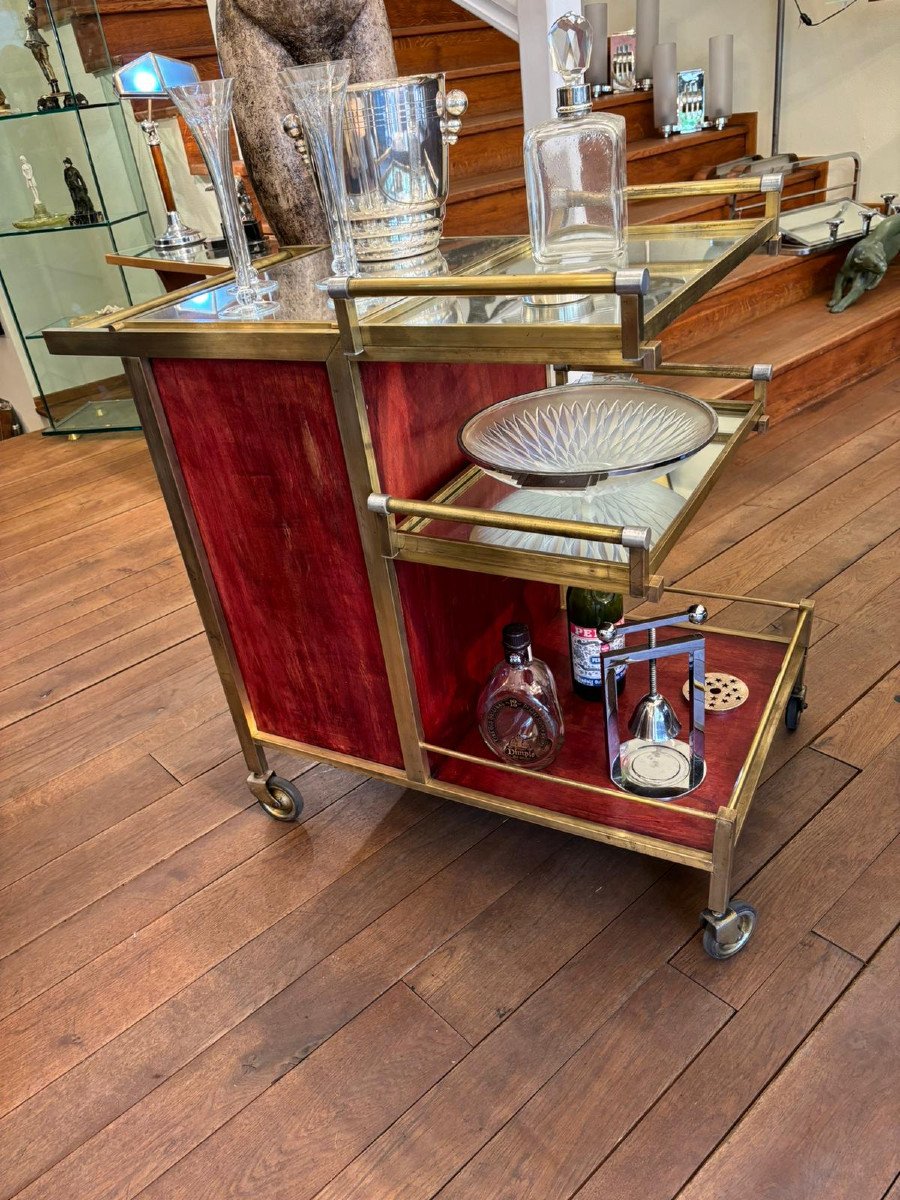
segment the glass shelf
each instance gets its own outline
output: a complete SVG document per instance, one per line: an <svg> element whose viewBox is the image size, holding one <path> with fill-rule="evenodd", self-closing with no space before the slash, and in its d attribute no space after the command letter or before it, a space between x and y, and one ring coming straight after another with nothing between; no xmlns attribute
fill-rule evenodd
<svg viewBox="0 0 900 1200"><path fill-rule="evenodd" d="M62 225L30 230L8 229L0 229L0 237L26 236L38 234L50 234L66 232L81 232L102 229L109 229L131 220L147 215L147 209L141 209L110 220L106 220L84 225Z"/></svg>
<svg viewBox="0 0 900 1200"><path fill-rule="evenodd" d="M83 112L91 110L115 108L119 107L119 101L109 101L105 102L93 102L86 105L72 106L58 109L18 111L0 114L0 124L6 121L19 120L34 117L50 117L68 113Z"/></svg>
<svg viewBox="0 0 900 1200"><path fill-rule="evenodd" d="M53 428L44 432L48 434L70 437L84 433L140 431L141 427L136 408L132 399L127 397L106 401L92 401L84 405L65 417L56 419Z"/></svg>

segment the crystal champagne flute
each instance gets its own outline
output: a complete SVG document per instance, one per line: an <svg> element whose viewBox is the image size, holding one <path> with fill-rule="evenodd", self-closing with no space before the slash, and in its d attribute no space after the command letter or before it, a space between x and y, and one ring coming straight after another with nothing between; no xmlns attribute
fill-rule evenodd
<svg viewBox="0 0 900 1200"><path fill-rule="evenodd" d="M230 141L233 83L232 77L198 82L170 88L169 95L194 136L207 168L221 213L231 262L235 276L233 291L235 302L222 310L219 315L226 319L254 319L273 313L279 307L277 302L265 298L277 288L277 284L262 279L252 264L240 214L239 201L233 173Z"/></svg>
<svg viewBox="0 0 900 1200"><path fill-rule="evenodd" d="M333 257L332 272L336 277L354 275L358 266L350 233L344 167L343 135L345 99L350 72L350 63L344 59L288 68L279 74L279 81L299 121L318 185L319 194L327 224Z"/></svg>

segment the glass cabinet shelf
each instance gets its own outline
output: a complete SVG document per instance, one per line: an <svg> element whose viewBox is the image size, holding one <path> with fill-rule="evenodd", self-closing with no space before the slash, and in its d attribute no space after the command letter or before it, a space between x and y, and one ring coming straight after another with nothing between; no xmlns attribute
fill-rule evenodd
<svg viewBox="0 0 900 1200"><path fill-rule="evenodd" d="M59 109L16 111L0 114L0 123L36 117L44 118L101 109L119 108L119 101L106 101L104 102L92 102L86 105L64 107Z"/></svg>
<svg viewBox="0 0 900 1200"><path fill-rule="evenodd" d="M11 228L5 229L0 229L0 237L28 236L38 234L69 233L112 228L125 222L147 215L147 209L142 209L107 220L99 221L83 225L61 225L35 229L23 230Z"/></svg>

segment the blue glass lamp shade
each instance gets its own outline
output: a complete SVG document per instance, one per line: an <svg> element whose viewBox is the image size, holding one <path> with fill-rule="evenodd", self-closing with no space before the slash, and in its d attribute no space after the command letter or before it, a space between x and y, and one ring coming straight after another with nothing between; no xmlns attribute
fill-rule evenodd
<svg viewBox="0 0 900 1200"><path fill-rule="evenodd" d="M162 97L168 94L169 88L193 84L199 82L199 73L191 63L151 53L147 53L127 64L113 74L113 84L117 94L122 98L131 99Z"/></svg>

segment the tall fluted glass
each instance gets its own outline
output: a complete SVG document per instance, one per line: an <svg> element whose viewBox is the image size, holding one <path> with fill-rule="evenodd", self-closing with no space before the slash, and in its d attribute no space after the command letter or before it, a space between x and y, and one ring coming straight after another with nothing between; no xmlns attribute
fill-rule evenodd
<svg viewBox="0 0 900 1200"><path fill-rule="evenodd" d="M318 184L319 194L327 224L333 257L332 272L336 277L356 274L356 257L351 238L344 170L343 128L345 99L350 72L350 61L339 60L292 67L279 73L279 82L301 125L304 139Z"/></svg>
<svg viewBox="0 0 900 1200"><path fill-rule="evenodd" d="M272 313L278 308L277 302L265 299L278 285L262 279L252 263L240 213L239 201L232 167L230 137L233 84L232 77L205 81L169 88L169 95L194 136L207 168L221 213L230 259L235 275L234 293L235 303L222 310L219 315L228 319L252 319Z"/></svg>

